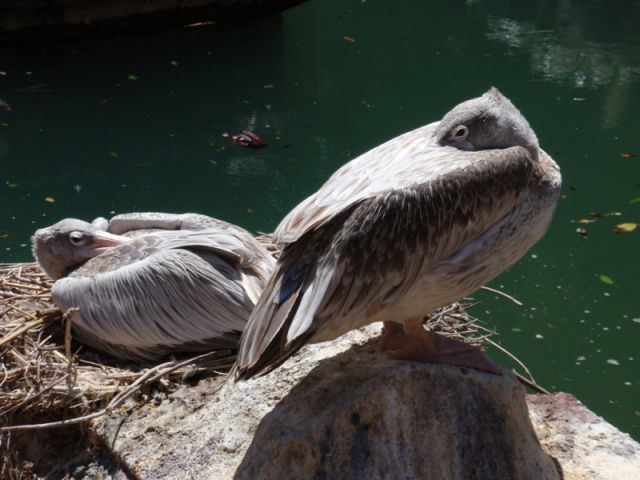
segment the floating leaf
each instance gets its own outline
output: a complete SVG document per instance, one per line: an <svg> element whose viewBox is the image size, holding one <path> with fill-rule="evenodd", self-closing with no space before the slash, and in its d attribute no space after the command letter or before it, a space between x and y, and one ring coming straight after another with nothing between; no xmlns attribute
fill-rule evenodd
<svg viewBox="0 0 640 480"><path fill-rule="evenodd" d="M256 134L248 130L243 130L241 134L232 136L233 142L245 148L250 148L254 149L263 148L269 145L267 142Z"/></svg>
<svg viewBox="0 0 640 480"><path fill-rule="evenodd" d="M11 182L7 182L6 184L8 188L10 188L14 189L19 187L19 184Z"/></svg>
<svg viewBox="0 0 640 480"><path fill-rule="evenodd" d="M620 216L623 214L620 212L614 211L612 212L590 212L590 216L594 218L606 217L613 216Z"/></svg>
<svg viewBox="0 0 640 480"><path fill-rule="evenodd" d="M128 81L135 81L139 80L140 77L138 75L134 74L129 74L128 77Z"/></svg>
<svg viewBox="0 0 640 480"><path fill-rule="evenodd" d="M522 329L518 327L515 327L511 329L511 331L517 333L521 333L522 331Z"/></svg>
<svg viewBox="0 0 640 480"><path fill-rule="evenodd" d="M636 410L635 413L636 416L640 417L640 411Z"/></svg>
<svg viewBox="0 0 640 480"><path fill-rule="evenodd" d="M1 122L3 123L0 123L0 126L3 127L8 127L9 125L9 124L5 122Z"/></svg>
<svg viewBox="0 0 640 480"><path fill-rule="evenodd" d="M111 157L115 158L119 158L119 156L118 152L114 151L111 151L110 154Z"/></svg>
<svg viewBox="0 0 640 480"><path fill-rule="evenodd" d="M49 196L48 196L44 198L45 202L50 203L48 204L52 204L56 201L55 200L53 197Z"/></svg>
<svg viewBox="0 0 640 480"><path fill-rule="evenodd" d="M352 43L356 41L354 38L346 35L344 36L343 37L344 40Z"/></svg>
<svg viewBox="0 0 640 480"><path fill-rule="evenodd" d="M3 240L9 238L10 234L7 232L0 232L0 240Z"/></svg>
<svg viewBox="0 0 640 480"><path fill-rule="evenodd" d="M577 228L576 231L578 234L585 238L588 238L588 233L586 229L582 228Z"/></svg>
<svg viewBox="0 0 640 480"><path fill-rule="evenodd" d="M638 227L638 223L633 223L629 222L627 223L623 223L616 225L615 229L613 230L617 233L629 233L633 231Z"/></svg>
<svg viewBox="0 0 640 480"><path fill-rule="evenodd" d="M0 71L0 76L6 76L7 74L7 72L5 71Z"/></svg>
<svg viewBox="0 0 640 480"><path fill-rule="evenodd" d="M593 219L587 219L583 218L576 221L577 224L588 224L593 223L597 220Z"/></svg>
<svg viewBox="0 0 640 480"><path fill-rule="evenodd" d="M614 282L612 278L606 275L600 275L599 278L603 283L611 285L615 283Z"/></svg>
<svg viewBox="0 0 640 480"><path fill-rule="evenodd" d="M620 155L621 157L628 158L636 157L637 155L633 152L622 152Z"/></svg>
<svg viewBox="0 0 640 480"><path fill-rule="evenodd" d="M265 89L271 89L275 88L275 85L273 84L267 84L262 87Z"/></svg>
<svg viewBox="0 0 640 480"><path fill-rule="evenodd" d="M629 201L629 204L635 204L640 203L640 196L638 197L637 197Z"/></svg>

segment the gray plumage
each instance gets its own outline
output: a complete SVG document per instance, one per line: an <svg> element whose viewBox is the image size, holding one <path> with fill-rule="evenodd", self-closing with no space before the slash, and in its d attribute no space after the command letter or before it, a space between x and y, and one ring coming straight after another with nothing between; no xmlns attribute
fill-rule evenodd
<svg viewBox="0 0 640 480"><path fill-rule="evenodd" d="M236 367L236 378L247 378L273 370L306 343L333 339L350 330L377 321L404 323L465 297L509 267L543 236L550 223L559 194L561 179L557 164L539 147L537 137L522 114L494 87L482 96L457 105L441 120L395 138L344 165L314 194L293 209L277 227L274 237L283 249L274 273L251 316L241 341Z"/></svg>
<svg viewBox="0 0 640 480"><path fill-rule="evenodd" d="M138 360L155 360L165 355L237 347L240 333L273 268L273 258L249 232L230 224L201 215L189 214L136 213L116 216L109 221L97 219L91 224L70 218L36 232L33 238L34 255L45 271L56 280L52 290L53 301L64 311L75 306L80 310L72 315L73 334L82 342L119 358Z"/></svg>

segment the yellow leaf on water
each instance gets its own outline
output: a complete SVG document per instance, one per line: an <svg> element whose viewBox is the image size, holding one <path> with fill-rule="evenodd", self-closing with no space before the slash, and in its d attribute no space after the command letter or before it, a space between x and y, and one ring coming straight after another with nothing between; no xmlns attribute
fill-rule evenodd
<svg viewBox="0 0 640 480"><path fill-rule="evenodd" d="M576 221L577 224L588 224L593 223L597 220L593 219L587 219L583 218Z"/></svg>
<svg viewBox="0 0 640 480"><path fill-rule="evenodd" d="M55 200L53 197L49 196L48 196L44 198L45 202L50 203L48 204L52 204L56 201Z"/></svg>
<svg viewBox="0 0 640 480"><path fill-rule="evenodd" d="M638 226L638 225L639 224L630 222L628 223L622 223L617 225L614 230L617 233L629 233L635 230Z"/></svg>

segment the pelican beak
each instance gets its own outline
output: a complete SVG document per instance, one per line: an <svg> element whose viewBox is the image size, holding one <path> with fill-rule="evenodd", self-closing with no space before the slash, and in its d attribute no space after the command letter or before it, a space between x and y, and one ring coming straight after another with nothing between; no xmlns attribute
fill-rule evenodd
<svg viewBox="0 0 640 480"><path fill-rule="evenodd" d="M131 238L119 235L117 235L104 231L97 231L94 235L94 240L93 244L97 251L104 251L104 249L121 245L127 243L131 242Z"/></svg>

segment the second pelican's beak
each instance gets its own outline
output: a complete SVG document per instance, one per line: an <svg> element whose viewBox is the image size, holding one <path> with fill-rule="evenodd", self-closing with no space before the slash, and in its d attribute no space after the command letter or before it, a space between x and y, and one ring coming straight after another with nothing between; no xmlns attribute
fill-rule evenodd
<svg viewBox="0 0 640 480"><path fill-rule="evenodd" d="M131 238L119 235L117 235L104 231L97 231L94 235L94 241L93 243L96 250L103 251L107 248L118 246L123 244L131 242Z"/></svg>

